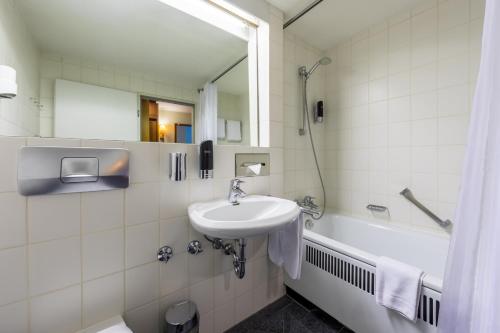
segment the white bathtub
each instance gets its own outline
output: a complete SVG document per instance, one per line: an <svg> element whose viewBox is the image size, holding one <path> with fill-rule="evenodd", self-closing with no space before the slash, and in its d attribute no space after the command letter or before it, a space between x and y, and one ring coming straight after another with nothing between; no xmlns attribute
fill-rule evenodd
<svg viewBox="0 0 500 333"><path fill-rule="evenodd" d="M285 277L286 285L337 319L357 333L388 333L437 332L442 280L448 247L448 237L427 233L390 225L373 223L349 217L331 214L327 214L319 221L314 221L312 228L306 228L304 232L304 252L301 279L296 281ZM419 307L419 317L416 323L412 323L394 312L377 305L374 298L375 261L377 257L383 255L419 267L425 271L424 286Z"/></svg>

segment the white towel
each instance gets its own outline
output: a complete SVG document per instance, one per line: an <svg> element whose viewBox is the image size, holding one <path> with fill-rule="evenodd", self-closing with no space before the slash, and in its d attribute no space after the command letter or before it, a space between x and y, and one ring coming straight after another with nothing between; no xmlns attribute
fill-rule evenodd
<svg viewBox="0 0 500 333"><path fill-rule="evenodd" d="M121 323L105 329L98 332L99 333L132 333L132 331L123 323Z"/></svg>
<svg viewBox="0 0 500 333"><path fill-rule="evenodd" d="M226 121L227 127L227 141L233 141L238 142L242 140L241 133L241 121L228 120Z"/></svg>
<svg viewBox="0 0 500 333"><path fill-rule="evenodd" d="M303 213L301 212L297 218L283 227L269 234L268 251L270 260L277 265L284 268L284 269L292 279L300 279L301 274L302 254L303 219Z"/></svg>
<svg viewBox="0 0 500 333"><path fill-rule="evenodd" d="M219 139L223 139L226 137L225 120L226 119L221 118L217 118L217 138Z"/></svg>
<svg viewBox="0 0 500 333"><path fill-rule="evenodd" d="M79 333L133 333L126 325L121 316L118 315L93 325L83 330L76 332Z"/></svg>
<svg viewBox="0 0 500 333"><path fill-rule="evenodd" d="M410 320L415 321L422 287L423 271L415 267L387 257L379 257L376 264L376 274L375 297L377 304L378 304L398 312L402 315Z"/></svg>

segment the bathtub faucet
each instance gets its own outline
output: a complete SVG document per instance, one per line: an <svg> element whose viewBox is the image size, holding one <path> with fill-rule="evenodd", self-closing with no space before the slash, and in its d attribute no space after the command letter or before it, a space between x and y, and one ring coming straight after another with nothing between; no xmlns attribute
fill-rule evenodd
<svg viewBox="0 0 500 333"><path fill-rule="evenodd" d="M309 215L313 217L319 214L321 212L319 211L320 207L316 204L314 202L315 197L308 196L306 195L302 200L298 200L296 201L297 203L304 213Z"/></svg>

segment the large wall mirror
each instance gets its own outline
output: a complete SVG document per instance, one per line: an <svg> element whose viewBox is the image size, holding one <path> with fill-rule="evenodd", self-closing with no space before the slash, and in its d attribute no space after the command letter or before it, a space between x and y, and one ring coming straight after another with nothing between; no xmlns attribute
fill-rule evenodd
<svg viewBox="0 0 500 333"><path fill-rule="evenodd" d="M13 58L5 60L17 71L18 94L14 99L0 99L0 135L119 140L196 144L205 139L212 139L219 144L259 145L259 95L258 86L259 75L257 37L258 26L219 6L218 1L134 0L6 0L2 6L12 6L18 17L4 17L0 12L0 49L5 47ZM200 13L212 12L221 17L202 18L191 15L189 10ZM210 7L185 8L190 3Z"/></svg>

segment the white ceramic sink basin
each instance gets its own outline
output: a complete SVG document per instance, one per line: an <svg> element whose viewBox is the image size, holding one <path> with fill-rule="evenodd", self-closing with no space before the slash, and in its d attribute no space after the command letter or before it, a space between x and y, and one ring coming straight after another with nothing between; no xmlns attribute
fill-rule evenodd
<svg viewBox="0 0 500 333"><path fill-rule="evenodd" d="M196 230L205 235L223 239L235 239L246 238L268 233L273 230L282 226L294 220L300 212L298 205L292 201L275 197L254 195L239 199L239 205L231 205L226 198L210 202L196 203L189 206L188 211L189 217L192 225Z"/></svg>

